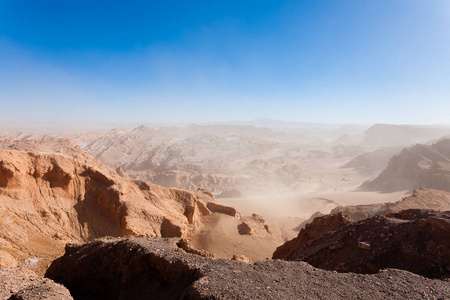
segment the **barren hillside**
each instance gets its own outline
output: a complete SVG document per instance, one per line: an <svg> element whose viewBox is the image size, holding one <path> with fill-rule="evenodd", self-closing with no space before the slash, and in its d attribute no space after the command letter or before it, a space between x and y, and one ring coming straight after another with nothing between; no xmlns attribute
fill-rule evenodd
<svg viewBox="0 0 450 300"><path fill-rule="evenodd" d="M120 167L132 177L147 180L164 186L189 189L206 188L218 194L231 189L237 189L244 195L264 190L292 191L303 194L339 188L355 187L361 183L360 175L350 170L340 170L339 167L352 158L353 152L331 147L327 144L331 136L345 132L353 132L354 128L337 130L308 128L308 129L277 129L249 126L228 125L206 126L191 125L183 127L146 127L142 126L132 129L117 129L101 133L86 132L74 133L63 133L54 137L69 138L88 152L110 166ZM341 180L346 177L346 182Z"/></svg>
<svg viewBox="0 0 450 300"><path fill-rule="evenodd" d="M217 204L208 191L199 190L194 192L165 188L148 182L122 177L80 149L72 146L70 142L54 140L50 142L24 141L9 142L3 145L6 149L0 150L0 262L2 266L29 265L39 272L53 259L62 253L65 243L86 241L105 236L164 236L193 237L200 230L210 217L223 213L237 225L232 230L238 232L238 225L246 220L235 209ZM266 251L271 251L276 245L273 237L265 228L265 222L250 224L255 232L249 242L265 239L271 242ZM229 253L239 252L239 248L232 245L223 245Z"/></svg>
<svg viewBox="0 0 450 300"><path fill-rule="evenodd" d="M430 146L422 144L418 144L414 146L404 149L390 160L388 166L382 171L380 175L373 180L364 183L361 187L364 190L369 190L386 192L390 192L402 190L410 190L421 187L425 187L450 191L450 139L443 139L438 142Z"/></svg>
<svg viewBox="0 0 450 300"><path fill-rule="evenodd" d="M355 157L341 168L352 168L359 172L360 174L365 175L375 176L379 174L387 165L389 161L394 155L399 153L402 149L402 147L390 147L386 148L382 148L374 151L366 152Z"/></svg>

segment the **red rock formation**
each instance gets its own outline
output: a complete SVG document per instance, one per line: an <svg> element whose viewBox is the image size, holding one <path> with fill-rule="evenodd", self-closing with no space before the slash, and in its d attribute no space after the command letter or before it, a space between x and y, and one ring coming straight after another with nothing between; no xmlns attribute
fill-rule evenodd
<svg viewBox="0 0 450 300"><path fill-rule="evenodd" d="M65 243L88 241L99 237L112 236L155 236L192 238L199 234L206 221L214 215L221 214L238 222L241 215L233 208L216 203L209 191L201 189L195 192L166 188L147 182L121 176L67 141L48 141L39 143L35 141L8 142L8 148L16 150L0 150L0 266L24 265L27 260L33 261L30 267L39 272L46 268L50 261L61 254ZM236 248L236 244L224 244L228 251L235 253L243 250ZM273 240L267 232L255 238ZM33 150L33 152L20 151L21 148ZM41 148L47 151L55 151L59 153L41 152Z"/></svg>
<svg viewBox="0 0 450 300"><path fill-rule="evenodd" d="M38 257L38 266L44 267L49 260L59 255L65 242L85 241L104 236L161 236L162 224L166 217L183 227L181 235L201 224L202 217L211 214L206 205L214 199L201 192L190 192L165 188L149 183L122 177L82 151L76 148L71 152L66 150L71 149L65 141L41 143L43 148L54 150L59 145L64 153L53 153L39 152L39 143L35 141L29 142L22 142L15 143L15 148L34 149L34 153L16 150L0 150L0 243L3 253L0 257L4 263L7 257L14 257L16 261L24 262L27 257ZM10 265L17 264L10 259Z"/></svg>

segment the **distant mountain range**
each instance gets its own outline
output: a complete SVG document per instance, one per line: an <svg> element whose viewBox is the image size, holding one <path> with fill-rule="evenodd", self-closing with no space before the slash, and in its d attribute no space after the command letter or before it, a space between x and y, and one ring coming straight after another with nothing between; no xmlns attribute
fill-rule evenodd
<svg viewBox="0 0 450 300"><path fill-rule="evenodd" d="M38 133L28 134L20 132L0 132L0 140L38 140L69 139L92 155L114 168L120 167L131 177L147 180L164 186L187 189L206 188L218 193L236 188L243 192L249 187L256 189L277 187L286 190L293 190L305 193L359 186L363 181L379 174L394 154L399 153L401 149L418 143L430 143L450 134L450 127L397 125L376 124L369 128L359 125L343 125L285 122L266 119L258 119L243 125L201 125L117 128L107 131L90 131L66 132L50 135ZM354 169L349 171L345 169L339 170L339 166ZM347 183L350 175L353 181Z"/></svg>

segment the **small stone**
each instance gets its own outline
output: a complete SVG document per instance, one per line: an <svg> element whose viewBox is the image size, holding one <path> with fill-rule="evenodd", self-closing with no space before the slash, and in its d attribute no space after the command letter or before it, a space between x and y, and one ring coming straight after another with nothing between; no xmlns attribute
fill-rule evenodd
<svg viewBox="0 0 450 300"><path fill-rule="evenodd" d="M366 242L358 242L358 247L365 250L370 250L371 248L370 244Z"/></svg>

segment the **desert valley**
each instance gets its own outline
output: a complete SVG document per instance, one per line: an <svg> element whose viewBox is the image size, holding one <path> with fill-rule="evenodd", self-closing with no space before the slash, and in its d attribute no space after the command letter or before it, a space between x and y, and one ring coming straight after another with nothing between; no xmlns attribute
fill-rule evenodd
<svg viewBox="0 0 450 300"><path fill-rule="evenodd" d="M136 300L215 299L334 300L361 299L448 300L450 295L450 0L344 0L208 1L0 0L0 300Z"/></svg>
<svg viewBox="0 0 450 300"><path fill-rule="evenodd" d="M1 299L32 299L42 294L54 299L218 299L245 298L296 299L301 297L327 299L339 297L358 299L374 294L379 298L446 299L450 294L450 127L387 125L329 125L285 124L278 126L217 124L219 125L145 126L98 131L62 132L54 134L0 132L0 273L3 283L0 292Z"/></svg>

